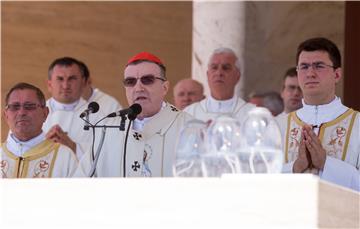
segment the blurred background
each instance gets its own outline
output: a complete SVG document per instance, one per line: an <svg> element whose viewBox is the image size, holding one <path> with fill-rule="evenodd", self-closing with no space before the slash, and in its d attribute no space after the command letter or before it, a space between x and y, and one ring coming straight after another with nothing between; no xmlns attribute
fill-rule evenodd
<svg viewBox="0 0 360 229"><path fill-rule="evenodd" d="M124 107L128 106L121 81L125 64L129 58L141 51L148 51L158 56L166 65L168 78L173 87L182 78L193 77L204 84L206 95L209 92L206 79L207 61L212 50L222 46L233 48L237 53L241 61L242 78L237 91L244 99L251 92L262 92L271 90L280 91L283 76L288 68L295 65L296 48L300 42L311 37L324 36L335 42L340 49L343 57L343 79L338 86L337 93L345 104L359 110L360 106L359 78L360 72L358 68L360 56L360 2L204 2L165 2L93 2L1 2L1 94L2 110L5 93L15 84L22 81L37 85L49 97L46 85L48 66L54 59L65 56L75 57L88 65L94 85L118 99ZM8 129L2 118L1 127L1 140L5 140ZM172 86L167 97L168 101L172 102Z"/></svg>

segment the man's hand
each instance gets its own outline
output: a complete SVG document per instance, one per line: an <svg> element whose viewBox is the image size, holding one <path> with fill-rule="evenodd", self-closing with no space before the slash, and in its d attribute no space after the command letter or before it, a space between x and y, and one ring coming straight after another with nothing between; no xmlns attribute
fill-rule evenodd
<svg viewBox="0 0 360 229"><path fill-rule="evenodd" d="M48 132L46 135L46 138L55 142L58 143L68 146L69 148L73 150L74 153L76 153L76 143L71 140L71 139L67 134L67 133L63 131L59 125L54 125Z"/></svg>
<svg viewBox="0 0 360 229"><path fill-rule="evenodd" d="M305 139L305 145L311 156L311 160L314 167L322 170L324 167L326 159L326 152L321 143L319 139L314 132L313 132L311 127L307 125L306 124L303 128L303 132Z"/></svg>
<svg viewBox="0 0 360 229"><path fill-rule="evenodd" d="M293 167L293 172L296 173L302 173L309 167L311 163L308 159L308 154L304 137L304 133L302 131L300 144L299 148L298 157L295 161Z"/></svg>

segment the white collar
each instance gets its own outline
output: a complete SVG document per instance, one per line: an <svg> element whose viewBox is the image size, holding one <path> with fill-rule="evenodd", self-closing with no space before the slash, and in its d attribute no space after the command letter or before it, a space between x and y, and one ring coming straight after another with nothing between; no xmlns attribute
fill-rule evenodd
<svg viewBox="0 0 360 229"><path fill-rule="evenodd" d="M319 126L323 123L325 123L331 121L335 119L345 112L348 108L342 104L341 99L335 96L335 99L328 104L320 105L310 105L306 104L304 100L302 100L303 106L303 107L296 111L297 116L303 121L308 124L313 125Z"/></svg>
<svg viewBox="0 0 360 229"><path fill-rule="evenodd" d="M79 104L80 100L80 99L70 104L66 104L56 101L52 96L49 101L49 106L50 104L51 109L56 111L58 110L71 111L75 110L75 107Z"/></svg>
<svg viewBox="0 0 360 229"><path fill-rule="evenodd" d="M220 112L222 113L231 112L234 108L236 104L237 99L235 96L228 100L217 100L210 95L207 100L206 107L207 105L208 112Z"/></svg>
<svg viewBox="0 0 360 229"><path fill-rule="evenodd" d="M39 135L27 141L22 141L16 138L14 134L12 133L11 133L8 135L6 144L9 151L19 157L32 148L40 143L45 140L45 136L44 132L42 132Z"/></svg>
<svg viewBox="0 0 360 229"><path fill-rule="evenodd" d="M162 105L160 111L154 115L150 117L146 117L141 120L140 121L137 117L133 122L133 126L132 129L136 131L143 131L145 124L147 123L157 114L164 108L166 107L166 104L163 100Z"/></svg>
<svg viewBox="0 0 360 229"><path fill-rule="evenodd" d="M94 98L98 90L97 88L93 88L92 86L91 91L92 92L91 95L87 101L87 102L92 101L93 101Z"/></svg>

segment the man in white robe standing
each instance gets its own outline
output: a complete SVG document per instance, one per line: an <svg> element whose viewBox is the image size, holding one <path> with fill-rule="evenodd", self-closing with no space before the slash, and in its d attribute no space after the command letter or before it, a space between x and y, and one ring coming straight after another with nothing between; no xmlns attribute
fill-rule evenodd
<svg viewBox="0 0 360 229"><path fill-rule="evenodd" d="M79 62L83 65L85 80L86 78L85 84L82 95L83 98L89 103L94 101L98 103L101 108L102 113L107 114L120 110L122 107L118 101L113 97L97 88L93 87L92 80L89 69L88 68L85 63L81 62Z"/></svg>
<svg viewBox="0 0 360 229"><path fill-rule="evenodd" d="M284 104L284 111L278 115L275 118L279 125L281 125L285 123L287 123L282 120L286 119L288 113L295 111L301 108L302 106L302 97L303 99L301 88L300 88L297 76L297 72L296 67L290 67L286 72L284 76L282 88L281 92L281 96L283 100ZM281 127L282 129L286 127Z"/></svg>
<svg viewBox="0 0 360 229"><path fill-rule="evenodd" d="M317 174L324 180L359 191L360 187L359 181L360 177L359 173L360 163L360 117L358 112L343 105L340 99L335 94L335 85L341 78L341 57L340 52L336 45L331 41L325 38L313 38L305 41L299 45L297 52L297 66L298 80L304 96L303 101L303 107L287 115L285 127L282 131L285 141L284 140L285 161L284 172L302 173L307 172Z"/></svg>
<svg viewBox="0 0 360 229"><path fill-rule="evenodd" d="M79 117L82 112L88 108L88 102L84 100L81 96L87 80L85 72L84 64L80 61L74 58L68 57L64 57L54 60L50 65L48 71L48 82L47 80L48 89L52 97L46 101L49 108L49 114L43 127L47 138L52 140L55 142L59 142L70 147L76 154L79 159L88 148L89 143L92 139L92 132L89 130L84 130L84 126L85 122ZM89 121L93 123L109 114L103 112L101 106L100 110L96 113L89 115Z"/></svg>
<svg viewBox="0 0 360 229"><path fill-rule="evenodd" d="M121 131L117 128L108 128L102 149L100 152L95 174L99 177L165 177L172 176L172 167L176 154L176 142L183 127L187 121L193 119L191 116L184 112L180 111L174 106L164 101L165 96L169 89L169 82L166 76L166 70L164 65L160 59L152 54L143 52L136 55L129 60L125 68L123 83L126 91L126 95L129 105L138 104L142 106L142 111L129 127L129 119L126 120L125 130L129 129L129 134L126 141L126 131ZM90 153L84 156L77 172L77 176L89 176L93 161ZM121 117L117 117L113 119L112 125L119 125L121 121ZM96 149L99 143L99 136L97 136L96 143Z"/></svg>
<svg viewBox="0 0 360 229"><path fill-rule="evenodd" d="M253 104L246 103L243 99L235 95L235 87L241 76L239 61L234 51L228 48L221 48L214 50L209 60L207 74L208 83L210 90L210 96L198 102L186 107L184 111L192 115L196 118L207 122L212 120L221 115L228 115L242 122L249 110L255 107Z"/></svg>
<svg viewBox="0 0 360 229"><path fill-rule="evenodd" d="M177 82L175 86L174 85L173 94L174 102L175 106L181 110L182 110L186 107L196 102L198 102L205 98L203 86L201 83L191 78L186 78Z"/></svg>
<svg viewBox="0 0 360 229"><path fill-rule="evenodd" d="M40 89L32 85L25 83L18 83L10 89L5 98L5 104L4 117L11 131L8 135L7 140L1 145L0 152L0 166L2 178L38 178L61 177L71 177L77 168L77 160L75 155L69 147L56 143L45 138L45 134L42 130L42 126L49 112L45 104L45 98Z"/></svg>

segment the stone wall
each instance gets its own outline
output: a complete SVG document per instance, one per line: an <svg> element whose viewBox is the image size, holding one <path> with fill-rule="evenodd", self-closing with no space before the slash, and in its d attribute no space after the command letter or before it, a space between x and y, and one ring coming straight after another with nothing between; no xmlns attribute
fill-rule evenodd
<svg viewBox="0 0 360 229"><path fill-rule="evenodd" d="M23 81L34 84L43 89L49 98L46 87L47 69L50 63L56 58L64 56L70 56L80 59L88 65L95 85L118 99L123 106L127 106L126 100L121 81L125 64L130 57L141 51L149 51L159 56L168 68L167 74L173 86L179 79L191 76L192 2L83 2L1 2L1 92L2 98L11 86L18 82ZM2 140L6 137L7 125L2 122ZM168 99L172 100L172 90L168 95Z"/></svg>

